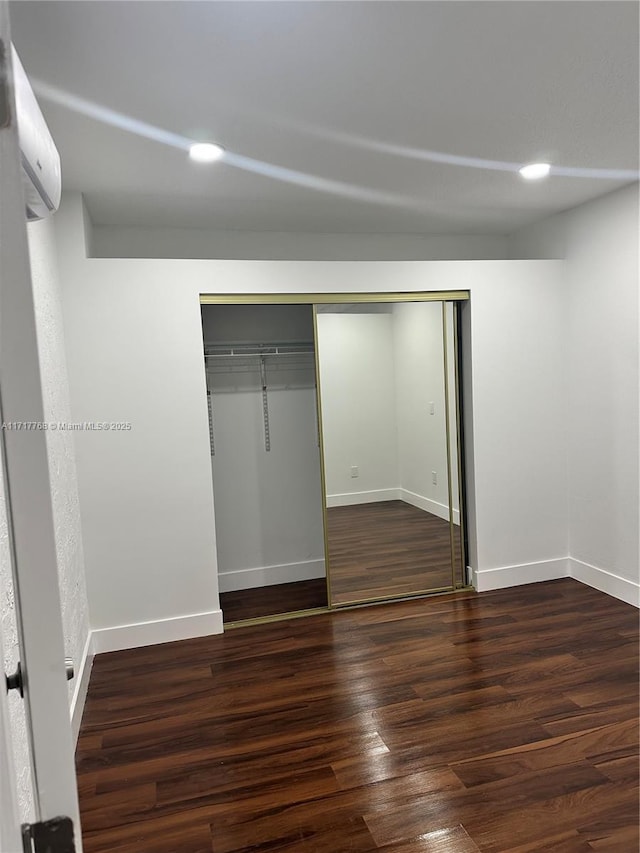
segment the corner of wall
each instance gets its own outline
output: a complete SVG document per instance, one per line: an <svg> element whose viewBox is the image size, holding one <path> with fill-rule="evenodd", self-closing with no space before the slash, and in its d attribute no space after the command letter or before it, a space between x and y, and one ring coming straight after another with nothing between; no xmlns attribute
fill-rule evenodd
<svg viewBox="0 0 640 853"><path fill-rule="evenodd" d="M640 609L640 583L620 576L611 572L584 562L570 556L569 561L569 576L589 586Z"/></svg>
<svg viewBox="0 0 640 853"><path fill-rule="evenodd" d="M75 685L70 705L71 725L74 746L77 742L89 685L90 678L94 657L92 632L89 629L87 636L81 659L74 676L75 680Z"/></svg>
<svg viewBox="0 0 640 853"><path fill-rule="evenodd" d="M90 214L85 201L84 196L81 196L82 208L82 221L84 237L84 243L85 257L89 258L93 256L94 238L94 229Z"/></svg>
<svg viewBox="0 0 640 853"><path fill-rule="evenodd" d="M552 215L548 215L511 233L507 238L507 257L512 260L559 259L565 259L567 250L567 229L566 212Z"/></svg>
<svg viewBox="0 0 640 853"><path fill-rule="evenodd" d="M61 267L72 262L77 263L88 258L88 251L93 240L93 228L90 217L86 209L83 197L80 193L70 192L72 193L63 193L60 207L53 218L53 223L59 260Z"/></svg>

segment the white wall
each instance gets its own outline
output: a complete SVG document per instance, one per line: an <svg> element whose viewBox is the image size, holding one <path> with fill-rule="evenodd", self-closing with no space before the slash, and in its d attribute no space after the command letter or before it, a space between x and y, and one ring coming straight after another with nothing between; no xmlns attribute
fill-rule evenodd
<svg viewBox="0 0 640 853"><path fill-rule="evenodd" d="M318 313L317 320L318 335L319 377L322 400L322 413L327 497L329 506L383 500L396 499L399 485L398 469L392 313L349 313ZM358 478L351 478L351 466L358 467Z"/></svg>
<svg viewBox="0 0 640 853"><path fill-rule="evenodd" d="M69 681L69 695L75 736L77 736L91 667L92 654L89 645L89 614L84 569L84 559L73 432L58 429L47 431L47 442L63 624L65 655L74 661L75 677ZM50 423L69 423L71 415L57 257L52 219L28 224L28 235L36 317L45 415Z"/></svg>
<svg viewBox="0 0 640 853"><path fill-rule="evenodd" d="M495 275L480 292L480 298L473 298L470 305L472 426L474 468L472 505L477 513L473 539L477 550L476 585L482 590L565 575L568 550L567 488L566 314L566 295L560 267L550 262L507 262L501 275ZM539 263L561 273L540 275Z"/></svg>
<svg viewBox="0 0 640 853"><path fill-rule="evenodd" d="M221 630L215 551L213 503L200 308L191 284L176 264L160 261L140 277L125 270L120 263L85 260L81 198L56 214L64 300L65 333L74 421L131 424L131 430L75 432L80 500L91 623L96 651L152 643Z"/></svg>
<svg viewBox="0 0 640 853"><path fill-rule="evenodd" d="M120 258L301 260L435 260L458 259L498 259L506 257L507 239L500 235L472 235L368 234L214 231L203 229L150 228L96 225L91 229L90 256Z"/></svg>
<svg viewBox="0 0 640 853"><path fill-rule="evenodd" d="M260 366L258 359L210 359L207 363L208 386L212 393L215 454L212 458L219 587L221 592L325 576L323 518L315 386L315 355L311 354L266 358L267 398L270 428L270 451L265 450ZM209 305L202 308L205 341L209 344L238 342L268 343L313 342L313 315L311 306L253 306Z"/></svg>
<svg viewBox="0 0 640 853"><path fill-rule="evenodd" d="M398 441L399 481L402 489L409 493L402 498L422 499L418 505L443 518L449 518L443 342L442 304L437 302L399 304L394 307L393 320L396 393L398 420ZM432 471L436 471L437 483L432 482ZM430 414L432 402L434 413Z"/></svg>
<svg viewBox="0 0 640 853"><path fill-rule="evenodd" d="M219 584L221 592L321 577L325 576L322 498L315 404L315 388L268 391L271 449L266 453L262 420L262 395L258 391L216 394L213 398L216 454L213 458L213 476Z"/></svg>
<svg viewBox="0 0 640 853"><path fill-rule="evenodd" d="M639 485L638 450L639 421L638 414L638 187L637 183L513 234L512 253L534 256L564 245L568 293L567 335L568 393L569 548L572 575L628 601L638 602L639 577L638 492Z"/></svg>
<svg viewBox="0 0 640 853"><path fill-rule="evenodd" d="M211 477L198 294L202 292L261 293L407 291L470 289L472 298L471 347L475 367L473 376L476 519L469 519L476 529L478 572L521 564L517 576L535 581L567 555L564 373L562 320L565 308L561 262L532 261L416 262L292 262L87 259L84 255L82 202L79 196L66 197L55 221L58 233L72 408L75 419L130 420L134 428L127 434L79 434L77 455L89 597L95 626L106 628L134 623L137 627L101 633L96 639L106 647L221 629L220 620L193 615L218 612ZM543 470L531 458L547 462Z"/></svg>

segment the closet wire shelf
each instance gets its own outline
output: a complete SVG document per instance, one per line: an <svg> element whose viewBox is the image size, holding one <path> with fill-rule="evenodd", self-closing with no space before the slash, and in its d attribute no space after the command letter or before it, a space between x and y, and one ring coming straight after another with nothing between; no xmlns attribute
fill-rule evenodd
<svg viewBox="0 0 640 853"><path fill-rule="evenodd" d="M205 358L211 455L215 456L215 442L212 398L214 394L261 391L265 451L271 451L268 391L315 388L315 350L313 342L303 341L265 344L247 343L229 343L205 344Z"/></svg>

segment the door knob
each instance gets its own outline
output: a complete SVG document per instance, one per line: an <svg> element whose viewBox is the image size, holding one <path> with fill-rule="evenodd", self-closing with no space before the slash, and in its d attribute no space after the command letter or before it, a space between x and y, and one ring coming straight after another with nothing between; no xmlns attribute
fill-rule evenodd
<svg viewBox="0 0 640 853"><path fill-rule="evenodd" d="M6 688L7 692L14 690L18 690L21 697L24 697L24 679L20 662L18 662L15 672L9 676L5 676ZM65 658L65 667L66 677L68 681L73 679L75 674L73 660L72 658Z"/></svg>
<svg viewBox="0 0 640 853"><path fill-rule="evenodd" d="M18 662L16 670L11 676L5 676L7 693L11 690L18 690L21 697L24 697L24 682L22 672L21 663Z"/></svg>

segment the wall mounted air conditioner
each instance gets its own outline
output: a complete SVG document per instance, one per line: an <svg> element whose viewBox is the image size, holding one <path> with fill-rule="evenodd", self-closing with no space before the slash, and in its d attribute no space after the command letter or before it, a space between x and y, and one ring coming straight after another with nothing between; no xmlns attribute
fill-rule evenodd
<svg viewBox="0 0 640 853"><path fill-rule="evenodd" d="M12 53L19 141L27 217L29 221L42 219L58 209L61 193L61 177L60 158L23 67L13 45Z"/></svg>

